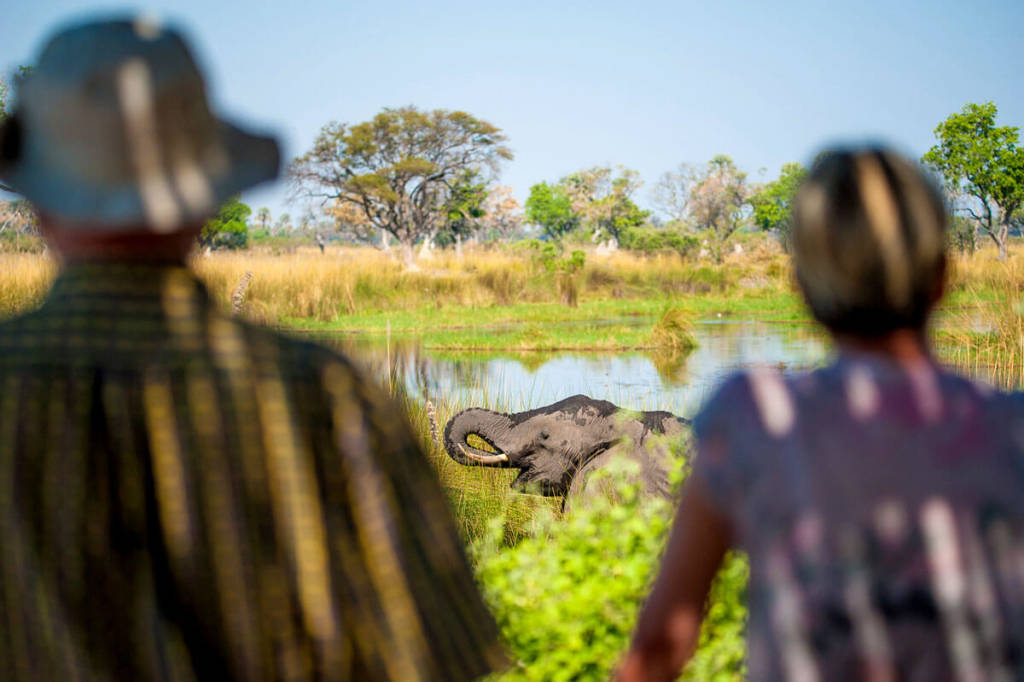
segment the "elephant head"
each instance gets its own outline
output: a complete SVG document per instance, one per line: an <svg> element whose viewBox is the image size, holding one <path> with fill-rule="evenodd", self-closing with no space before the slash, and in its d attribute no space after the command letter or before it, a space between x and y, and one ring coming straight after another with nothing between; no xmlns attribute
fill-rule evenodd
<svg viewBox="0 0 1024 682"><path fill-rule="evenodd" d="M677 435L685 429L686 421L667 412L633 412L621 409L610 402L577 395L543 407L520 413L506 414L479 408L470 408L455 415L447 424L444 431L444 445L448 455L461 464L520 469L512 485L516 489L535 490L545 495L558 496L582 488L582 481L590 471L607 463L613 453L622 452L639 461L644 486L650 493L668 495L666 448L645 447L651 434Z"/></svg>

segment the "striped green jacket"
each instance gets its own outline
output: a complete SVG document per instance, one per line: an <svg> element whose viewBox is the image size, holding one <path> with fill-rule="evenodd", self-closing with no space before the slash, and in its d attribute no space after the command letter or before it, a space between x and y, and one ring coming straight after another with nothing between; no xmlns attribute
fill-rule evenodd
<svg viewBox="0 0 1024 682"><path fill-rule="evenodd" d="M459 680L476 678L502 664L495 627L477 591L440 485L401 415L338 354L227 318L216 310L200 283L184 268L92 263L65 268L40 310L0 325L0 679L11 680L368 679Z"/></svg>

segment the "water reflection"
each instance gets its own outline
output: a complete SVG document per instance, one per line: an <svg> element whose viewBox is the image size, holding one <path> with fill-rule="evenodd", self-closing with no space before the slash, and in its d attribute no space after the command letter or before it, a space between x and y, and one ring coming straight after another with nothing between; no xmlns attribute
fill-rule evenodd
<svg viewBox="0 0 1024 682"><path fill-rule="evenodd" d="M337 347L383 380L398 380L411 395L459 405L475 405L515 411L536 407L578 393L609 400L623 407L642 410L661 409L691 417L726 374L736 368L756 364L769 364L789 370L803 369L823 363L828 349L824 336L809 326L749 321L715 320L697 323L695 332L700 346L688 356L659 353L521 353L443 352L424 349L414 342L385 348L385 341L325 335L316 340Z"/></svg>

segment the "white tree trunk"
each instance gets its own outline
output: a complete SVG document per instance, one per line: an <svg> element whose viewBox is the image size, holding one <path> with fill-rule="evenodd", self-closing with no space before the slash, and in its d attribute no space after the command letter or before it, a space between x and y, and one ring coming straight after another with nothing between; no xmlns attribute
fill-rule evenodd
<svg viewBox="0 0 1024 682"><path fill-rule="evenodd" d="M403 241L401 244L402 255L403 261L407 269L413 270L417 269L415 253L411 240L407 241Z"/></svg>
<svg viewBox="0 0 1024 682"><path fill-rule="evenodd" d="M390 251L390 243L389 236L387 231L382 229L381 232L381 249L386 253Z"/></svg>
<svg viewBox="0 0 1024 682"><path fill-rule="evenodd" d="M457 258L462 258L462 238L460 234L456 234L455 239L456 237L456 254Z"/></svg>

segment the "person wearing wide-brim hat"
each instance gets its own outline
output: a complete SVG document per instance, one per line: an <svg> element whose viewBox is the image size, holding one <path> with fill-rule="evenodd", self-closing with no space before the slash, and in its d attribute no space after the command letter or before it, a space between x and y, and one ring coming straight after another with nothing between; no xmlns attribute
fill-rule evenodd
<svg viewBox="0 0 1024 682"><path fill-rule="evenodd" d="M108 233L144 232L165 233L184 230L209 216L224 200L246 188L276 178L280 164L278 146L272 138L255 135L216 118L208 106L203 78L179 34L144 20L85 24L60 33L47 45L34 69L19 88L17 108L0 136L0 178L42 212L85 230Z"/></svg>
<svg viewBox="0 0 1024 682"><path fill-rule="evenodd" d="M278 174L278 144L223 122L211 113L200 73L179 32L144 21L118 20L76 24L54 34L19 90L16 109L0 130L0 182L29 199L40 215L40 228L61 263L52 291L38 310L0 324L0 677L6 680L109 679L474 679L503 663L495 626L478 593L435 475L398 409L336 353L223 316L184 262L204 222L226 198Z"/></svg>

